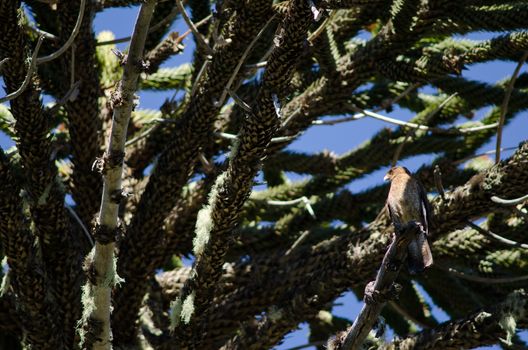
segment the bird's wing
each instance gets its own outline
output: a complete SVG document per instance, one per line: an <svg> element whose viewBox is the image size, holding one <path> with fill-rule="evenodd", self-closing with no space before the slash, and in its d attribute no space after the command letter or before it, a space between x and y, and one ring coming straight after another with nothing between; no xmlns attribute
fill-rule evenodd
<svg viewBox="0 0 528 350"><path fill-rule="evenodd" d="M398 215L398 209L391 206L391 202L389 199L386 204L387 209L392 222L397 231L403 224L399 216Z"/></svg>
<svg viewBox="0 0 528 350"><path fill-rule="evenodd" d="M432 220L433 211L430 203L427 197L427 194L424 187L423 186L418 180L417 182L418 190L420 199L420 203L422 218L422 224L424 225L425 231L428 235L429 231L429 227L431 226Z"/></svg>
<svg viewBox="0 0 528 350"><path fill-rule="evenodd" d="M386 203L386 207L389 214L389 216L392 222L393 221L394 221L393 211L392 211L389 203L388 200Z"/></svg>

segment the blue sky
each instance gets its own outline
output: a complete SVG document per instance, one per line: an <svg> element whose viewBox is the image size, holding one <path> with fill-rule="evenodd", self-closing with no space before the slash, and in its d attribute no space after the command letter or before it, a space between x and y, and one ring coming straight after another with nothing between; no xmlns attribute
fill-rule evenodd
<svg viewBox="0 0 528 350"><path fill-rule="evenodd" d="M380 121L368 118L365 118L336 126L317 126L310 129L291 145L289 149L307 152L319 152L326 149L339 154L354 148L388 125ZM137 8L112 9L96 15L95 22L95 29L97 33L106 30L110 30L115 34L116 38L129 36L132 30L137 12ZM482 81L493 83L510 75L516 64L512 62L496 62L473 65L463 72L463 76ZM517 146L520 141L527 139L528 131L527 124L528 112L525 111L517 116L504 130L503 147ZM335 302L340 306L335 306L333 313L353 320L362 306L351 293L346 293ZM148 92L142 91L140 95L140 108L158 109L166 98L171 96L172 92ZM381 183L383 176L387 169L385 168L371 174L370 176L354 181L347 186L353 192ZM277 350L287 349L307 343L308 327L301 325L300 330L289 334ZM184 41L186 48L182 54L174 57L164 64L164 66L175 66L191 61L194 45L192 37L188 36ZM414 157L400 162L412 171L416 170L423 164L429 162L433 159L432 155ZM389 115L397 119L407 120L413 116L408 111L395 108ZM496 35L487 33L473 33L464 37L479 40L490 38ZM440 309L434 306L433 313L438 320L443 321L448 319L447 315ZM6 136L0 133L0 146L4 149L14 144ZM495 138L492 138L488 143L482 146L479 152L495 149ZM183 33L187 28L181 20L174 24L172 29ZM488 108L478 112L477 117L483 116ZM2 80L1 82L0 95L4 95ZM512 152L504 152L502 157L508 157ZM119 49L125 49L127 44L120 44ZM483 349L494 349L499 347L488 347ZM527 71L525 66L522 71Z"/></svg>

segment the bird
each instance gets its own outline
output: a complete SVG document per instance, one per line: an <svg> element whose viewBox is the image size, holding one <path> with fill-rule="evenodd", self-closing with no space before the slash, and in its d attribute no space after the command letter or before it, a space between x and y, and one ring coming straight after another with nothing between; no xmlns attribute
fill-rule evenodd
<svg viewBox="0 0 528 350"><path fill-rule="evenodd" d="M408 256L407 260L409 272L412 274L420 273L433 264L433 259L430 247L428 241L429 230L431 226L432 218L432 210L425 190L423 186L410 172L406 167L396 166L390 169L385 176L383 180L391 182L390 188L386 204L390 217L396 230L400 229L405 225L412 221L421 224L422 230L416 237L411 240L408 246Z"/></svg>

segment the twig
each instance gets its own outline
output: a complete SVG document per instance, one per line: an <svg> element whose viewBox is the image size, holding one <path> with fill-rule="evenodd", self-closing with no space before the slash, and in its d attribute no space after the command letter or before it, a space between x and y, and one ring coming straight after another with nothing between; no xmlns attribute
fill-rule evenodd
<svg viewBox="0 0 528 350"><path fill-rule="evenodd" d="M381 103L381 106L373 110L374 112L378 112L387 108L395 104L408 95L413 91L422 85L420 84L422 83L416 83L409 85L404 91L395 97Z"/></svg>
<svg viewBox="0 0 528 350"><path fill-rule="evenodd" d="M444 201L445 199L445 193L442 182L442 175L441 170L438 164L436 165L435 165L433 173L434 175L434 181L437 188L438 193L439 193L442 200Z"/></svg>
<svg viewBox="0 0 528 350"><path fill-rule="evenodd" d="M8 62L10 58L8 57L5 58L0 61L0 72L1 72L3 65Z"/></svg>
<svg viewBox="0 0 528 350"><path fill-rule="evenodd" d="M401 93L395 97L383 102L380 107L373 109L373 112L378 112L388 108L395 104L410 93L421 85L420 83L416 83L409 86ZM311 123L314 125L334 125L340 123L356 120L360 119L366 116L362 112L353 116L343 118L339 119L329 120L328 121L324 120L316 120Z"/></svg>
<svg viewBox="0 0 528 350"><path fill-rule="evenodd" d="M382 115L373 111L363 110L357 106L351 105L351 108L358 112L355 115L340 119L325 121L317 120L312 124L319 125L332 125L348 121L361 119L367 116L389 123L420 130L429 131L434 134L465 134L490 129L496 128L499 123L494 123L475 127L463 128L459 126L444 129L442 128L431 127L424 125L404 121Z"/></svg>
<svg viewBox="0 0 528 350"><path fill-rule="evenodd" d="M397 287L394 282L399 274L403 261L405 261L407 254L407 247L412 238L416 236L423 228L415 222L411 222L403 227L401 231L397 232L383 259L375 281L369 283L365 289L365 302L362 309L351 327L346 331L346 335L329 341L329 348L343 350L352 350L359 349L370 331L376 322L380 313L387 302L396 297L401 287Z"/></svg>
<svg viewBox="0 0 528 350"><path fill-rule="evenodd" d="M458 277L469 281L481 283L492 284L503 284L519 282L523 281L528 280L528 275L525 275L513 277L492 278L470 275L452 268L446 268L439 265L435 265L440 269L448 272Z"/></svg>
<svg viewBox="0 0 528 350"><path fill-rule="evenodd" d="M528 50L523 55L518 63L510 80L506 89L505 93L504 98L501 105L501 111L498 128L497 129L496 156L495 162L497 163L500 161L500 152L502 137L502 131L505 120L505 117L507 113L509 103L515 82L522 66L528 57Z"/></svg>
<svg viewBox="0 0 528 350"><path fill-rule="evenodd" d="M305 230L296 240L289 249L285 252L284 256L288 256L300 243L302 243L309 234L310 232L309 230Z"/></svg>
<svg viewBox="0 0 528 350"><path fill-rule="evenodd" d="M149 135L154 131L155 127L154 125L153 127L152 127L148 129L144 132L137 136L127 141L126 140L125 147L128 147L136 143Z"/></svg>
<svg viewBox="0 0 528 350"><path fill-rule="evenodd" d="M137 89L139 76L144 67L142 63L143 52L150 22L156 5L156 0L146 0L141 6L134 29L129 50L128 58L124 67L122 78L112 98L114 106L110 139L104 157L100 162L101 171L103 175L103 193L97 223L94 229L95 246L86 258L85 266L88 273L87 283L84 289L86 295L83 298L83 310L81 333L81 347L85 348L110 350L112 348L111 339L110 313L112 308L111 303L111 293L113 288L120 280L116 273L114 254L115 242L120 231L118 215L120 203L124 196L122 188L122 179L124 154L127 129L134 104L135 93Z"/></svg>
<svg viewBox="0 0 528 350"><path fill-rule="evenodd" d="M214 172L215 168L212 162L208 160L205 156L203 152L200 152L198 156L200 163L201 163L205 173L210 174Z"/></svg>
<svg viewBox="0 0 528 350"><path fill-rule="evenodd" d="M454 165L458 165L463 163L469 160L483 156L496 153L496 150L491 150L483 153L478 154L469 156L453 162ZM501 151L506 151L515 150L518 148L516 147L508 147L506 148L502 148Z"/></svg>
<svg viewBox="0 0 528 350"><path fill-rule="evenodd" d="M15 91L9 94L4 97L0 98L0 104L14 99L18 97L27 87L33 76L33 73L37 64L37 56L42 43L44 38L43 36L40 36L37 42L36 46L32 55L30 64L27 73L23 82L21 86ZM4 63L7 59L2 60Z"/></svg>
<svg viewBox="0 0 528 350"><path fill-rule="evenodd" d="M271 139L270 143L280 143L290 141L302 134L303 133L298 133L298 134L291 136L286 136L276 137ZM233 134L222 132L214 132L213 134L218 137L230 140L237 140L238 136Z"/></svg>
<svg viewBox="0 0 528 350"><path fill-rule="evenodd" d="M75 83L75 54L76 46L74 42L71 47L71 53L70 72L70 89L72 89L74 87Z"/></svg>
<svg viewBox="0 0 528 350"><path fill-rule="evenodd" d="M39 36L43 36L47 39L55 41L58 41L59 39L60 38L55 35L50 33L36 27L34 27L30 25L24 25L24 26L26 29L35 33Z"/></svg>
<svg viewBox="0 0 528 350"><path fill-rule="evenodd" d="M217 16L216 15L213 21L213 28L211 32L214 43L217 47L222 47L232 42L231 38L226 39L221 35L219 35L219 27L221 22Z"/></svg>
<svg viewBox="0 0 528 350"><path fill-rule="evenodd" d="M130 36L107 41L101 41L96 43L96 46L100 46L116 44L130 41L131 37ZM149 34L157 30L169 22L173 20L173 16L172 11L170 14L157 24L153 26L149 29ZM195 24L196 27L198 28L209 21L212 17L212 13ZM185 37L192 32L190 29L180 36L180 38Z"/></svg>
<svg viewBox="0 0 528 350"><path fill-rule="evenodd" d="M267 61L264 61L253 64L247 64L245 65L245 69L249 69L247 70L262 68L266 67L267 63Z"/></svg>
<svg viewBox="0 0 528 350"><path fill-rule="evenodd" d="M408 140L412 138L413 130L414 129L409 129L403 141L398 146L394 154L392 161L392 166L395 166L401 154L405 145L408 141ZM444 106L456 96L458 95L458 93L454 93L447 98L441 103L432 111L425 116L424 121L425 124L428 124L431 118L441 111Z"/></svg>
<svg viewBox="0 0 528 350"><path fill-rule="evenodd" d="M236 104L240 107L247 112L251 114L253 113L252 108L244 101L234 92L230 90L227 90L228 93L235 103Z"/></svg>
<svg viewBox="0 0 528 350"><path fill-rule="evenodd" d="M430 328L432 324L423 323L425 322L421 321L411 314L401 306L398 302L399 301L389 301L389 305L398 313L413 323L420 327L424 329Z"/></svg>
<svg viewBox="0 0 528 350"><path fill-rule="evenodd" d="M313 45L315 40L322 34L325 29L327 25L331 19L335 11L333 11L331 15L325 19L317 29L312 33L310 35L307 40L309 43Z"/></svg>
<svg viewBox="0 0 528 350"><path fill-rule="evenodd" d="M78 215L73 208L69 205L65 204L65 206L66 208L78 224L90 243L92 247L94 246L94 242L88 230Z"/></svg>
<svg viewBox="0 0 528 350"><path fill-rule="evenodd" d="M213 51L206 42L204 38L190 18L187 13L182 2L182 0L176 0L176 4L184 20L189 27L190 29L193 33L197 41L199 47L200 46L205 51L206 55L212 55Z"/></svg>
<svg viewBox="0 0 528 350"><path fill-rule="evenodd" d="M217 107L222 106L233 83L239 71L250 52L253 47L272 21L274 20L275 16L272 16L264 25L261 29L246 48L243 54L240 58L223 91L219 100L215 104Z"/></svg>
<svg viewBox="0 0 528 350"><path fill-rule="evenodd" d="M211 62L209 59L205 59L205 60L201 67L199 72L198 73L192 86L190 95L192 98L196 92L200 79L203 75Z"/></svg>
<svg viewBox="0 0 528 350"><path fill-rule="evenodd" d="M525 244L514 241L494 233L477 225L470 221L467 221L467 224L474 229L483 235L490 237L494 239L499 242L508 246L519 247L524 249L528 249L528 244Z"/></svg>
<svg viewBox="0 0 528 350"><path fill-rule="evenodd" d="M528 195L527 195L514 199L510 199L510 200L499 198L501 197L493 196L491 198L491 200L496 203L504 205L516 205L528 200Z"/></svg>
<svg viewBox="0 0 528 350"><path fill-rule="evenodd" d="M293 119L299 115L301 111L301 107L299 107L289 115L282 124L279 130L284 130L289 124Z"/></svg>
<svg viewBox="0 0 528 350"><path fill-rule="evenodd" d="M52 106L47 109L48 112L52 113L59 109L62 106L69 101L74 101L76 98L79 92L80 81L78 81L74 83L60 100L56 101L56 103Z"/></svg>
<svg viewBox="0 0 528 350"><path fill-rule="evenodd" d="M302 135L302 132L297 133L297 134L289 136L281 136L272 138L270 142L271 144L287 142L295 139L301 135Z"/></svg>
<svg viewBox="0 0 528 350"><path fill-rule="evenodd" d="M86 0L81 0L80 7L76 23L72 32L70 36L63 46L55 52L51 54L37 59L37 64L41 64L46 63L55 59L62 55L71 45L74 41L80 30L85 10Z"/></svg>
<svg viewBox="0 0 528 350"><path fill-rule="evenodd" d="M310 200L305 196L292 200L286 201L272 200L268 200L267 203L268 205L281 206L287 206L294 205L299 203L303 203L305 206L309 214L316 220L316 216L311 204Z"/></svg>

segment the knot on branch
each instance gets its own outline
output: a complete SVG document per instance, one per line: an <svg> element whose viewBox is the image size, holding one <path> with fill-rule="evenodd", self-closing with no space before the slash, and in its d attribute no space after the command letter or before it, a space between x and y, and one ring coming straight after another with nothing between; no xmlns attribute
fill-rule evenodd
<svg viewBox="0 0 528 350"><path fill-rule="evenodd" d="M110 195L110 199L113 203L117 204L121 204L121 201L131 195L131 193L124 189L120 189L113 191Z"/></svg>
<svg viewBox="0 0 528 350"><path fill-rule="evenodd" d="M106 151L103 157L97 157L92 166L92 171L96 171L104 176L108 170L122 165L125 157L125 153L121 151L112 151L109 155Z"/></svg>
<svg viewBox="0 0 528 350"><path fill-rule="evenodd" d="M113 229L106 227L108 226L96 224L92 232L92 234L97 243L101 244L105 244L114 243L122 237L124 233L124 227L120 221L117 226Z"/></svg>
<svg viewBox="0 0 528 350"><path fill-rule="evenodd" d="M92 349L94 344L103 340L101 336L103 332L103 321L98 320L92 317L90 317L84 324L81 331L82 337L82 346L81 344L82 349Z"/></svg>
<svg viewBox="0 0 528 350"><path fill-rule="evenodd" d="M111 109L113 109L117 107L123 106L125 99L121 90L122 90L120 86L121 82L119 82L115 90L111 93L110 102Z"/></svg>
<svg viewBox="0 0 528 350"><path fill-rule="evenodd" d="M120 51L116 49L111 49L111 52L118 58L120 67L121 66L123 66L126 64L128 57L128 55L123 53Z"/></svg>
<svg viewBox="0 0 528 350"><path fill-rule="evenodd" d="M370 281L367 285L365 289L364 296L364 300L366 304L371 305L385 303L388 301L397 299L402 289L401 285L396 283L392 283L388 289L384 290L375 290L375 281Z"/></svg>

